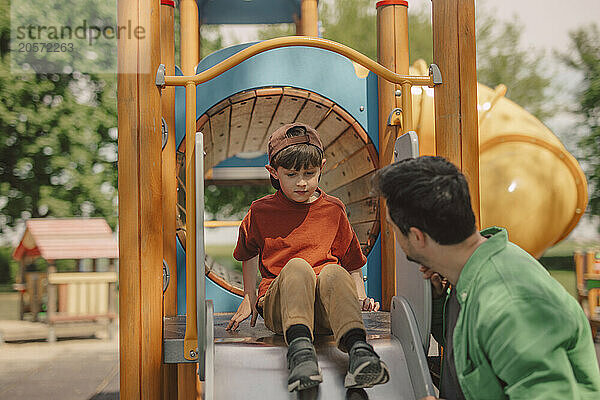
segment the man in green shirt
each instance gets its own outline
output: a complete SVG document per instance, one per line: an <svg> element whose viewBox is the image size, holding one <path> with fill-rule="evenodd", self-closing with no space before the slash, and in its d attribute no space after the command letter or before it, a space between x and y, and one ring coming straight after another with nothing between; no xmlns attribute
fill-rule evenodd
<svg viewBox="0 0 600 400"><path fill-rule="evenodd" d="M425 156L396 163L380 170L374 179L374 184L387 203L387 217L394 230L397 241L410 260L419 263L425 279L431 279L434 295L432 330L435 338L445 346L439 397L450 399L600 399L600 375L588 321L575 299L530 255L509 241L506 230L493 227L477 233L466 179L458 169L443 158Z"/></svg>

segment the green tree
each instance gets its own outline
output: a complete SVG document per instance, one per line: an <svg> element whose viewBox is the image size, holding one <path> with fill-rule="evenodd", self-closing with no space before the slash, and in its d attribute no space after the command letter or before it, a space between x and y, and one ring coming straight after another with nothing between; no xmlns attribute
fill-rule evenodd
<svg viewBox="0 0 600 400"><path fill-rule="evenodd" d="M555 92L549 71L544 68L545 58L543 51L537 51L531 48L523 48L521 37L523 30L523 25L516 17L512 20L499 23L492 13L484 11L479 12L477 16L477 69L478 81L492 88L500 84L506 85L508 89L506 97L520 105L541 120L543 120L552 114L556 106L550 100Z"/></svg>
<svg viewBox="0 0 600 400"><path fill-rule="evenodd" d="M320 2L320 11L319 15L323 37L346 45L366 55L376 61L377 55L376 10L373 2L369 0L336 0L332 2ZM409 13L409 50L411 63L420 58L431 63L432 55L432 45L430 16L421 10ZM295 28L293 24L279 24L277 25L267 25L259 30L258 37L263 40L284 36L295 35Z"/></svg>
<svg viewBox="0 0 600 400"><path fill-rule="evenodd" d="M591 192L589 205L592 215L600 215L600 32L598 26L594 24L577 30L570 33L572 48L571 53L562 56L563 61L570 67L581 73L583 78L577 96L578 100L576 112L582 117L582 127L588 134L580 141L579 146L583 154L584 166L589 179Z"/></svg>
<svg viewBox="0 0 600 400"><path fill-rule="evenodd" d="M320 18L323 30L323 37L349 46L377 61L377 50L376 9L373 1L367 0L336 0L332 2L323 2L320 11ZM411 63L418 59L424 59L430 63L432 59L432 42L430 16L422 10L409 13L409 51Z"/></svg>
<svg viewBox="0 0 600 400"><path fill-rule="evenodd" d="M206 187L205 194L205 211L210 214L212 218L221 219L241 219L248 210L252 201L276 191L269 185L242 185L224 186L210 185Z"/></svg>
<svg viewBox="0 0 600 400"><path fill-rule="evenodd" d="M32 73L22 74L12 72L10 66L10 22L9 3L4 1L0 3L0 130L3 134L0 138L0 233L5 232L22 220L31 217L104 216L114 228L116 224L116 83L114 74L98 75L75 71L59 74ZM77 7L63 6L62 12L71 12L74 19L82 6L79 1ZM94 1L88 0L89 6L94 7Z"/></svg>

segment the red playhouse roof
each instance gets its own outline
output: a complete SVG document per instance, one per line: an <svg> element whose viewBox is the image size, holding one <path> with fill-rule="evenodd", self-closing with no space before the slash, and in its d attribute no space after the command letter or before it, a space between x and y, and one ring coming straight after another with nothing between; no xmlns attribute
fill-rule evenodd
<svg viewBox="0 0 600 400"><path fill-rule="evenodd" d="M26 222L26 229L23 236L13 254L13 259L20 260L27 256L34 257L39 256L47 260L72 259L118 258L118 243L105 219L101 218L61 219L41 218L43 219L31 219Z"/></svg>

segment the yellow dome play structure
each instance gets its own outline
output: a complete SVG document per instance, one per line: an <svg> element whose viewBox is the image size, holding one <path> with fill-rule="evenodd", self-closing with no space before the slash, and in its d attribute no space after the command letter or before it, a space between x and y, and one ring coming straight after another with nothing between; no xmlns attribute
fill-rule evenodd
<svg viewBox="0 0 600 400"><path fill-rule="evenodd" d="M507 227L511 240L537 258L548 248L564 239L578 223L587 205L587 184L584 174L575 158L568 152L557 137L540 121L521 107L505 97L506 87L501 84L494 90L478 82L477 88L480 150L481 219L481 227L495 226ZM413 92L413 118L415 130L419 134L421 155L435 155L435 134L433 89L414 87ZM411 74L426 74L428 66L420 59L411 68Z"/></svg>

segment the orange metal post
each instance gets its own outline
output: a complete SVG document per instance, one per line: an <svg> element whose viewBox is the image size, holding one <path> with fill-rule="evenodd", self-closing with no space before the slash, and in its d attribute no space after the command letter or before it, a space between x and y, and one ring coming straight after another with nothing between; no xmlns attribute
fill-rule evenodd
<svg viewBox="0 0 600 400"><path fill-rule="evenodd" d="M152 399L162 397L162 368L161 358L162 342L162 286L159 278L162 274L162 237L160 95L155 83L155 73L160 62L159 37L160 17L158 0L139 0L118 3L118 26L141 26L144 30L144 35L120 35L118 42L118 152L119 202L120 290L120 394L123 399Z"/></svg>
<svg viewBox="0 0 600 400"><path fill-rule="evenodd" d="M186 87L186 162L185 166L186 172L186 279L186 328L184 340L184 357L193 361L196 357L191 354L197 352L197 334L196 325L197 321L196 292L196 248L195 243L196 221L196 214L195 205L196 201L195 190L195 156L194 158L196 114L195 112L196 96L196 85L190 82Z"/></svg>
<svg viewBox="0 0 600 400"><path fill-rule="evenodd" d="M170 280L169 285L163 296L163 316L177 316L177 275L176 246L176 211L177 191L175 148L175 122L174 111L175 91L173 87L164 87L161 93L161 105L162 115L168 128L168 138L162 153L162 182L163 204L163 255L170 272ZM175 74L174 49L174 2L170 0L161 0L160 14L161 20L160 40L161 44L161 62L166 66L166 74ZM178 395L177 380L177 365L168 364L163 367L163 399L176 400Z"/></svg>
<svg viewBox="0 0 600 400"><path fill-rule="evenodd" d="M435 87L435 107L436 151L437 155L445 157L459 167L466 176L470 188L472 204L478 226L480 219L479 173L479 146L477 108L477 87L475 41L475 11L474 0L433 0L433 50L434 62L439 66L444 78L444 84Z"/></svg>
<svg viewBox="0 0 600 400"><path fill-rule="evenodd" d="M301 7L300 29L301 33L297 33L305 36L318 37L318 0L302 0Z"/></svg>
<svg viewBox="0 0 600 400"><path fill-rule="evenodd" d="M381 1L377 3L377 28L378 62L385 67L399 74L408 74L408 35L407 14L408 2L398 0L396 1ZM378 82L379 116L379 154L380 168L389 164L393 161L393 154L394 142L398 135L398 126L387 126L387 119L392 110L400 106L400 100L395 95L395 90L399 87L379 77ZM395 294L395 240L393 232L386 220L387 209L382 198L380 204L381 238L382 309L389 310L391 299ZM409 90L408 94L402 93L402 97L411 95Z"/></svg>

